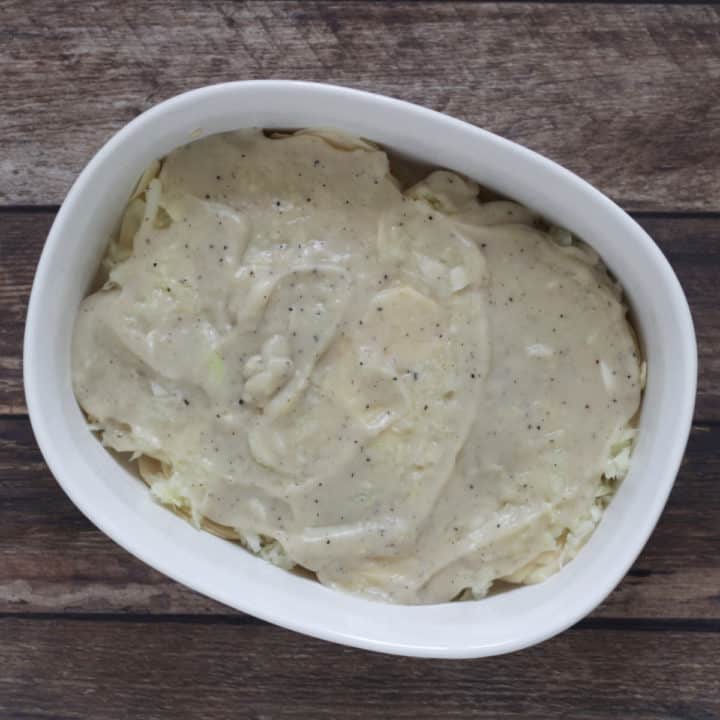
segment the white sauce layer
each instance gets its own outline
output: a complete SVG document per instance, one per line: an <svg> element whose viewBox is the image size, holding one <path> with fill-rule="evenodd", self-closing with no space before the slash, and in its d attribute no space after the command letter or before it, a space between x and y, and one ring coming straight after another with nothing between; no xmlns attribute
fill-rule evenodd
<svg viewBox="0 0 720 720"><path fill-rule="evenodd" d="M476 184L441 170L403 193L390 173L387 154L366 142L331 132L307 131L271 140L259 131L240 131L206 138L176 150L148 172L130 204L119 237L108 252L108 283L82 303L74 333L73 379L76 396L109 447L142 455L141 470L158 497L223 534L239 537L277 562L312 569L322 583L390 602L423 603L451 600L466 588L481 597L496 579L527 583L541 579L572 557L598 521L602 496L611 491L602 476L614 455L612 475L621 475L629 454L627 425L640 407L640 354L618 291L595 253L581 244L563 245L567 234L541 232L531 212L511 202L478 203Z"/></svg>

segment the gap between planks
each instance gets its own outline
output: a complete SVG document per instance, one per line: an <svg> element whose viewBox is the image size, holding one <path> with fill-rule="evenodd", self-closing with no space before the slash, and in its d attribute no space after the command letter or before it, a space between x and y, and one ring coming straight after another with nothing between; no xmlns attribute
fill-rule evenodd
<svg viewBox="0 0 720 720"><path fill-rule="evenodd" d="M247 614L237 612L229 608L227 614L162 614L148 613L36 612L21 613L7 612L0 613L0 621L8 619L26 619L43 622L67 621L71 622L143 624L185 624L206 626L225 625L235 626L258 625L275 626L271 623ZM637 632L667 632L720 633L720 618L640 618L588 617L571 626L570 630L584 631Z"/></svg>

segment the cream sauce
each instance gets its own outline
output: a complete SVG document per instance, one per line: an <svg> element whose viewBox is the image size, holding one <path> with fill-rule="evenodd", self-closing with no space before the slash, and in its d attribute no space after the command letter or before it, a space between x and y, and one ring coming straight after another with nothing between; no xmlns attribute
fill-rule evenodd
<svg viewBox="0 0 720 720"><path fill-rule="evenodd" d="M322 583L387 601L421 603L450 600L467 587L481 597L495 580L533 581L558 568L584 540L597 519L596 501L613 440L637 412L641 398L639 353L618 292L597 256L581 243L563 247L533 225L533 213L510 202L478 203L476 184L440 170L404 193L391 174L386 153L370 144L335 133L308 132L272 139L257 131L237 131L200 140L170 153L148 186L138 188L108 259L108 283L82 303L73 338L73 383L78 400L112 448L158 459L164 471L145 472L160 498L249 538L274 541L289 561L314 571Z"/></svg>

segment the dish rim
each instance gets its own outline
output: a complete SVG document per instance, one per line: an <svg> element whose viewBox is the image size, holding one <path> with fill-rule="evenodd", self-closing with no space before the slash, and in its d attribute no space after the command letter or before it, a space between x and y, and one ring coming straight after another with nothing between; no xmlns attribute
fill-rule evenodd
<svg viewBox="0 0 720 720"><path fill-rule="evenodd" d="M515 651L540 642L565 630L597 607L622 579L645 545L660 516L675 480L690 432L695 400L697 368L697 349L691 314L680 284L668 262L647 234L634 220L599 191L566 169L529 149L450 116L395 98L340 86L287 80L254 80L217 84L191 90L159 103L128 123L100 148L80 174L69 191L54 221L37 267L28 308L24 340L24 382L28 411L37 442L53 475L74 504L104 533L145 563L198 592L267 621L315 637L361 648L395 654L442 658L471 658ZM603 579L601 585L574 602L565 614L553 617L545 625L495 644L482 643L467 646L393 642L389 644L380 639L324 627L319 623L266 611L261 604L262 598L249 597L227 598L224 593L205 587L178 569L177 564L127 539L127 531L104 512L86 501L81 488L65 473L63 451L56 438L57 428L49 426L43 413L43 392L48 390L41 373L39 330L42 326L42 314L54 271L52 252L60 242L64 225L78 208L78 202L91 183L96 169L134 136L160 117L182 112L188 107L226 93L230 96L256 90L267 93L307 94L308 98L333 95L336 102L367 103L368 110L405 113L474 136L480 146L489 147L554 179L561 179L589 197L598 209L623 226L628 236L641 245L655 272L662 276L663 289L671 294L671 302L679 318L680 350L686 370L681 402L673 418L676 428L674 446L666 448L664 480L657 488L647 515L636 527L631 549ZM411 606L390 606L362 600L376 608L403 608L409 614L423 615ZM419 608L437 608L443 605L432 605ZM395 611L386 611L390 618Z"/></svg>

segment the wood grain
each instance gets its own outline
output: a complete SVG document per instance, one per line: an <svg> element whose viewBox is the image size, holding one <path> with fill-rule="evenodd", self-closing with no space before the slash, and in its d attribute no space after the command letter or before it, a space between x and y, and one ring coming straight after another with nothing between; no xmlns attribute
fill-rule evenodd
<svg viewBox="0 0 720 720"><path fill-rule="evenodd" d="M720 8L710 5L638 5L429 2L185 2L178 0L155 3L96 0L89 11L85 3L57 3L50 0L4 0L0 30L0 64L6 71L0 120L0 205L59 203L82 166L108 137L141 111L174 94L209 83L251 78L286 78L337 83L393 95L460 117L538 150L579 173L628 208L636 210L720 210Z"/></svg>
<svg viewBox="0 0 720 720"><path fill-rule="evenodd" d="M720 306L717 300L717 279L720 272L720 216L700 217L642 216L637 219L655 239L674 267L687 294L694 317L699 346L700 372L696 412L696 419L700 422L720 420L720 326ZM0 369L0 414L22 414L26 412L22 387L21 350L27 301L37 261L52 220L52 214L45 212L0 212Z"/></svg>
<svg viewBox="0 0 720 720"><path fill-rule="evenodd" d="M54 216L48 213L25 213L17 214L4 212L0 215L0 414L22 414L26 412L22 382L22 342L25 318L32 282L42 248Z"/></svg>
<svg viewBox="0 0 720 720"><path fill-rule="evenodd" d="M0 419L0 613L74 612L91 613L209 614L233 616L237 613L184 588L142 564L101 534L77 511L46 469L34 442L28 420L19 417ZM594 614L594 618L643 618L662 619L695 618L720 621L720 567L716 559L720 542L720 483L716 482L720 472L720 425L695 427L675 489L653 538L623 583Z"/></svg>
<svg viewBox="0 0 720 720"><path fill-rule="evenodd" d="M540 719L566 717L592 719L619 717L646 720L709 719L720 715L720 634L676 632L657 633L574 630L537 647L509 656L467 662L422 660L384 656L323 643L266 625L184 623L110 622L102 620L29 620L17 617L0 619L0 664L1 668L0 716L10 718L45 718L86 720L192 718L276 720L393 718L397 720L494 718Z"/></svg>

